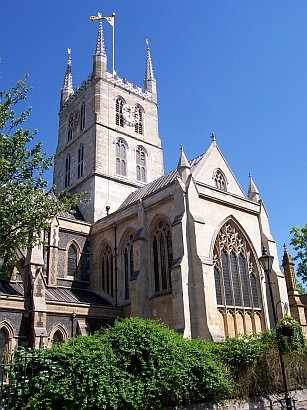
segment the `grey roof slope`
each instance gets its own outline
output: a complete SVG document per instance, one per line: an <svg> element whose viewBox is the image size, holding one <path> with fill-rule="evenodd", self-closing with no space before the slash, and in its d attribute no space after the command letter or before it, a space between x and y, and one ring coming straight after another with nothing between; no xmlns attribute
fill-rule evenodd
<svg viewBox="0 0 307 410"><path fill-rule="evenodd" d="M72 303L85 303L95 305L110 306L110 303L95 293L89 290L78 289L70 288L46 288L46 292L45 295L46 301L50 301ZM0 295L18 296L24 297L24 289L22 283L10 282L6 280L0 280Z"/></svg>
<svg viewBox="0 0 307 410"><path fill-rule="evenodd" d="M172 171L153 181L141 188L131 193L124 201L118 209L122 209L156 192L170 184L175 180L177 176L179 176L177 169ZM191 173L195 169L197 165L202 158L204 154L202 154L189 162L191 169Z"/></svg>

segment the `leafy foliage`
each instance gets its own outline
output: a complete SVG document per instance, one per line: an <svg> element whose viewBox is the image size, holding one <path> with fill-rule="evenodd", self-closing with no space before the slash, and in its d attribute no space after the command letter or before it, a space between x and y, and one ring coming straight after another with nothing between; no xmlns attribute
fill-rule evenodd
<svg viewBox="0 0 307 410"><path fill-rule="evenodd" d="M134 318L118 321L104 332L85 337L80 336L69 340L64 344L53 345L50 349L43 349L31 356L32 365L28 364L18 368L18 372L25 378L16 384L17 390L14 394L17 399L17 409L58 410L87 409L130 410L156 409L172 405L178 406L190 403L207 402L217 403L232 397L241 398L261 393L264 389L271 393L282 391L283 387L277 346L274 332L268 331L258 335L247 335L228 338L223 343L216 343L200 340L187 340L157 321ZM307 351L300 355L291 354L284 357L290 387L298 388L307 386L307 372L303 370L307 368ZM297 378L305 376L305 385ZM21 355L21 363L25 363Z"/></svg>
<svg viewBox="0 0 307 410"><path fill-rule="evenodd" d="M306 342L305 337L302 330L302 326L293 318L290 316L284 316L281 320L276 326L276 340L280 350L281 354L292 353L290 352L299 353L303 353L306 348Z"/></svg>
<svg viewBox="0 0 307 410"><path fill-rule="evenodd" d="M31 112L31 107L17 115L14 110L15 105L26 99L29 90L26 85L26 77L21 80L8 92L0 91L0 258L8 264L12 263L15 258L15 250L28 248L40 242L39 234L46 226L49 220L60 211L72 211L80 199L82 195L71 197L66 191L56 194L52 190L46 190L47 182L42 174L53 165L53 157L48 157L42 150L42 142L34 143L33 139L37 133L22 128Z"/></svg>
<svg viewBox="0 0 307 410"><path fill-rule="evenodd" d="M307 282L307 223L302 227L292 227L290 231L292 235L292 239L291 239L290 244L295 250L298 254L294 257L294 261L299 261L297 268L297 275L302 278L303 282Z"/></svg>

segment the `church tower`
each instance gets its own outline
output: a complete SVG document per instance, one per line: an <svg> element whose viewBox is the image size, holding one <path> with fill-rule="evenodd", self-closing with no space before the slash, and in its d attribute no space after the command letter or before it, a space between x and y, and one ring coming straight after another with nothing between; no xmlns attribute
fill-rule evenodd
<svg viewBox="0 0 307 410"><path fill-rule="evenodd" d="M58 140L54 170L54 183L58 190L66 189L73 193L88 191L90 196L90 201L79 206L86 221L92 223L115 211L130 193L156 179L164 174L163 153L158 131L156 80L154 75L150 51L147 43L147 50L144 89L134 85L127 80L107 71L107 58L104 45L103 27L100 21L93 63L93 71L89 76L77 89L73 90L72 83L72 67L70 49L61 93Z"/></svg>

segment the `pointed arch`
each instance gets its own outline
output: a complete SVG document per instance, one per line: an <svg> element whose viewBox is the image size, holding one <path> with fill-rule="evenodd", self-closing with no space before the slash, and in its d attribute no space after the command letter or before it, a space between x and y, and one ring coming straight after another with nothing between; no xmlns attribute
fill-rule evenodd
<svg viewBox="0 0 307 410"><path fill-rule="evenodd" d="M134 253L133 244L135 237L135 231L131 229L127 229L123 235L120 242L121 258L121 267L123 290L122 288L123 296L123 300L130 300L130 281L134 271Z"/></svg>
<svg viewBox="0 0 307 410"><path fill-rule="evenodd" d="M144 147L140 145L136 147L136 176L138 181L145 182L147 181L147 169L146 162L147 152Z"/></svg>
<svg viewBox="0 0 307 410"><path fill-rule="evenodd" d="M144 133L144 123L143 125L144 119L144 110L142 106L138 104L136 104L135 107L135 118L136 122L134 128L135 126L135 132L141 135L145 134Z"/></svg>
<svg viewBox="0 0 307 410"><path fill-rule="evenodd" d="M116 162L115 166L115 170L116 174L123 176L127 176L127 155L128 145L126 141L122 138L117 138L115 141L115 162Z"/></svg>
<svg viewBox="0 0 307 410"><path fill-rule="evenodd" d="M78 268L80 256L80 248L78 244L73 240L68 243L66 247L66 277L78 277L79 267Z"/></svg>
<svg viewBox="0 0 307 410"><path fill-rule="evenodd" d="M78 148L78 154L77 156L78 160L77 177L79 180L82 176L83 178L84 166L84 145L85 144L81 143Z"/></svg>
<svg viewBox="0 0 307 410"><path fill-rule="evenodd" d="M85 101L82 101L80 109L80 131L84 130L86 121L86 105Z"/></svg>
<svg viewBox="0 0 307 410"><path fill-rule="evenodd" d="M66 157L65 164L65 176L64 187L66 188L70 186L71 178L71 155L68 153Z"/></svg>
<svg viewBox="0 0 307 410"><path fill-rule="evenodd" d="M171 226L169 222L163 217L159 216L154 219L154 223L151 224L151 235L150 235L152 246L153 274L153 288L154 292L158 292L166 290L170 290L172 288L171 277L171 268L173 260L172 239Z"/></svg>
<svg viewBox="0 0 307 410"><path fill-rule="evenodd" d="M124 127L123 108L125 101L122 97L118 96L117 96L115 100L115 124L121 127Z"/></svg>
<svg viewBox="0 0 307 410"><path fill-rule="evenodd" d="M229 335L242 333L243 331L247 333L255 330L259 331L262 321L262 303L260 281L256 254L245 232L238 222L232 217L228 217L223 222L216 233L215 239L213 243L213 255L212 255L217 305L219 310L232 311L234 316L234 320L230 317L228 313L225 317L225 334Z"/></svg>
<svg viewBox="0 0 307 410"><path fill-rule="evenodd" d="M12 327L7 321L3 321L1 322L0 323L0 358L4 355L10 352L15 346L13 346L14 334L14 332Z"/></svg>
<svg viewBox="0 0 307 410"><path fill-rule="evenodd" d="M101 245L100 257L101 287L102 291L106 292L109 296L114 297L114 280L113 257L113 251L111 245L106 241Z"/></svg>
<svg viewBox="0 0 307 410"><path fill-rule="evenodd" d="M221 169L219 168L218 168L214 170L212 178L214 180L216 188L223 191L227 191L227 185L228 183L225 175Z"/></svg>
<svg viewBox="0 0 307 410"><path fill-rule="evenodd" d="M50 340L52 344L56 344L63 343L68 339L67 331L66 330L62 325L58 324L52 329L52 330L50 333Z"/></svg>

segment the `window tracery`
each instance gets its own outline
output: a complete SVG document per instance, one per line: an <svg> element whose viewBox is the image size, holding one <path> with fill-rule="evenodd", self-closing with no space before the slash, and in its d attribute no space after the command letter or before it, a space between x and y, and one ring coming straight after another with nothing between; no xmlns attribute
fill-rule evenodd
<svg viewBox="0 0 307 410"><path fill-rule="evenodd" d="M115 121L116 125L123 127L124 127L123 109L124 102L122 98L118 97L115 102Z"/></svg>
<svg viewBox="0 0 307 410"><path fill-rule="evenodd" d="M123 139L119 138L116 142L116 174L124 176L127 176L127 166L126 168L127 162L126 160L127 156L127 147L125 142Z"/></svg>
<svg viewBox="0 0 307 410"><path fill-rule="evenodd" d="M136 120L135 127L135 132L142 135L143 133L143 111L141 107L137 105L135 107L135 122Z"/></svg>
<svg viewBox="0 0 307 410"><path fill-rule="evenodd" d="M216 188L223 191L227 191L227 187L225 175L223 173L220 169L216 169L214 173L213 178L214 179Z"/></svg>
<svg viewBox="0 0 307 410"><path fill-rule="evenodd" d="M153 251L154 273L154 289L156 293L162 290L171 289L171 267L173 259L172 248L172 238L170 228L168 224L164 221L160 220L153 234Z"/></svg>
<svg viewBox="0 0 307 410"><path fill-rule="evenodd" d="M249 328L253 327L256 329L255 321L253 312L260 309L259 279L255 269L255 260L249 247L247 242L232 223L228 222L221 228L215 243L213 262L217 304L220 310L224 306L225 310L233 309L237 312L242 313L244 320L245 332ZM241 329L242 325L239 321L240 316L235 314L233 326L237 329L237 333ZM227 334L230 334L230 323L226 326ZM246 312L250 312L251 316L246 317ZM248 324L247 320L252 320Z"/></svg>
<svg viewBox="0 0 307 410"><path fill-rule="evenodd" d="M146 174L146 154L144 149L140 146L139 145L136 149L136 170L137 180L142 182L146 182L147 177Z"/></svg>
<svg viewBox="0 0 307 410"><path fill-rule="evenodd" d="M126 242L124 248L124 256L123 254L124 262L124 297L127 301L130 297L130 280L132 276L134 270L133 265L133 238L134 240L133 234L129 234L126 240Z"/></svg>
<svg viewBox="0 0 307 410"><path fill-rule="evenodd" d="M113 254L111 249L109 245L105 244L102 251L101 267L102 271L102 290L103 290L111 296L113 297L114 291L113 269Z"/></svg>

